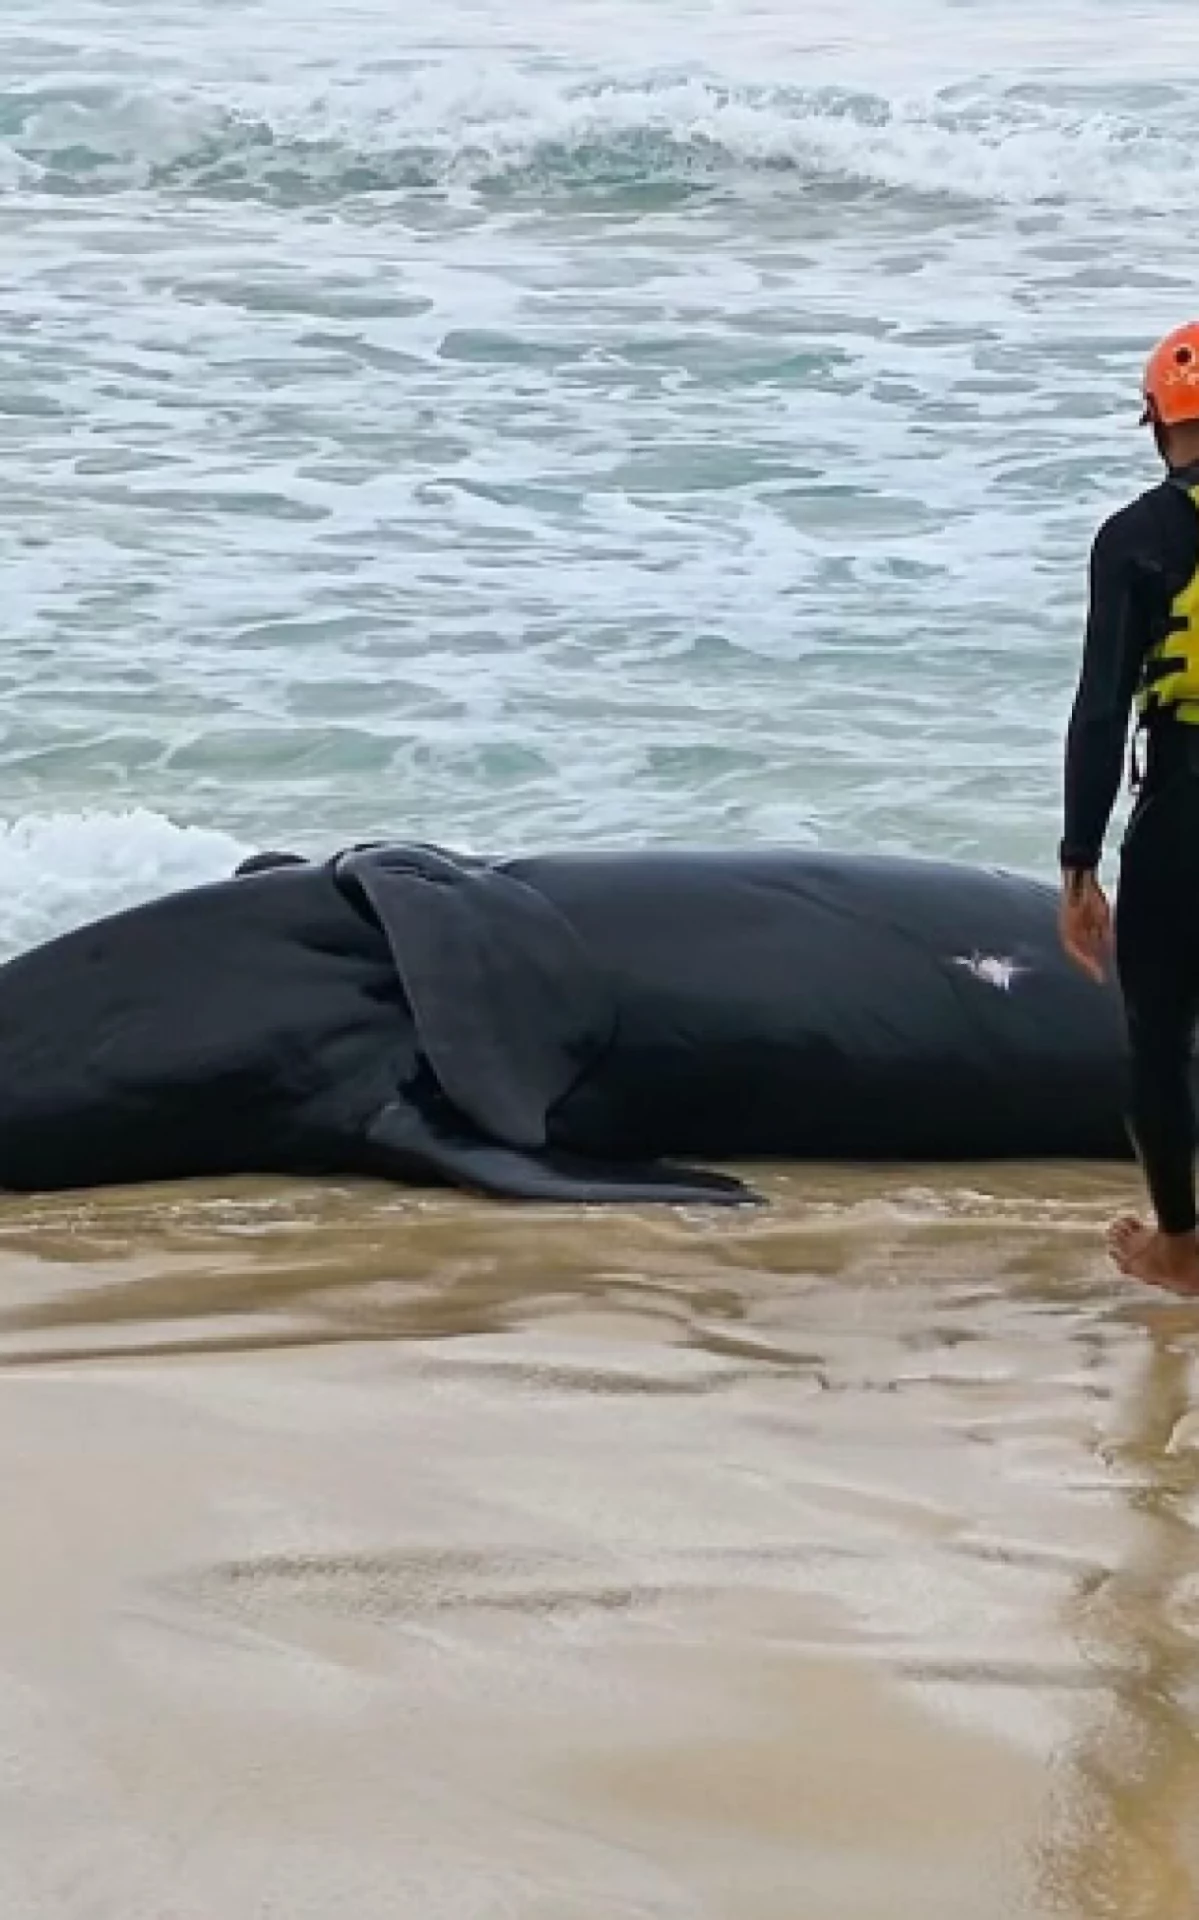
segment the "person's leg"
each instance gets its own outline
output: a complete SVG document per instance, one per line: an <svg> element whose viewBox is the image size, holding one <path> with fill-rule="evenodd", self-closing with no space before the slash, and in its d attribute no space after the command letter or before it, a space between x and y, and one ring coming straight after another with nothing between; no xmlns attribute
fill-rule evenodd
<svg viewBox="0 0 1199 1920"><path fill-rule="evenodd" d="M1125 845L1116 915L1116 953L1130 1046L1129 1125L1156 1219L1156 1230L1130 1218L1116 1222L1108 1242L1117 1265L1132 1277L1199 1293L1199 1244L1196 1239L1195 1125L1190 1076L1196 1018L1199 1013L1199 901L1189 897L1199 886L1195 836L1199 829L1199 786L1188 780L1148 802L1133 823Z"/></svg>

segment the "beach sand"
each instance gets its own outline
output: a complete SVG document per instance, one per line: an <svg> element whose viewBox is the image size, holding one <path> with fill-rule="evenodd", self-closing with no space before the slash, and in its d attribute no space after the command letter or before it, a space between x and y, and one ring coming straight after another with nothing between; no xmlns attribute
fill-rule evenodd
<svg viewBox="0 0 1199 1920"><path fill-rule="evenodd" d="M1199 1310L1123 1283L1104 1263L1100 1227L1137 1189L1123 1170L1018 1169L861 1174L784 1169L765 1181L775 1206L746 1216L532 1209L387 1190L246 1184L9 1203L0 1221L0 1447L5 1464L0 1635L0 1913L8 1920L634 1920L1013 1920L1193 1920L1199 1909L1199 1399Z"/></svg>

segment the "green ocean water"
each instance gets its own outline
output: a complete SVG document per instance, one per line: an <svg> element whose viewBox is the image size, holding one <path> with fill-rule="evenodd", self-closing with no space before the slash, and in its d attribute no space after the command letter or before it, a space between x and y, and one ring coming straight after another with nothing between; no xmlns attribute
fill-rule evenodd
<svg viewBox="0 0 1199 1920"><path fill-rule="evenodd" d="M236 850L272 843L319 850L379 832L504 851L545 844L768 840L937 852L1051 868L1058 831L1061 739L1081 642L1087 545L1099 519L1155 473L1134 417L1144 348L1194 304L1187 246L1199 17L1181 0L1040 9L1006 0L918 1L859 0L811 20L784 0L734 6L651 0L452 4L414 16L376 0L36 4L15 0L0 29L0 229L5 285L0 377L7 641L0 663L0 853L6 950L161 886L224 871Z"/></svg>

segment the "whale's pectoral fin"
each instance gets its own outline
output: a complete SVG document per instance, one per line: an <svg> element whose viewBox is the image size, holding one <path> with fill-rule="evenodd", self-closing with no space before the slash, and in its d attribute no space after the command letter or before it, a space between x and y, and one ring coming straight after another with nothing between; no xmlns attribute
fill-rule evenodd
<svg viewBox="0 0 1199 1920"><path fill-rule="evenodd" d="M389 847L343 854L332 867L338 885L365 906L388 940L399 980L412 1012L421 1054L452 1105L485 1136L510 1147L541 1149L547 1142L547 1114L611 1042L617 1012L607 983L567 921L541 894L506 874L454 858L431 847Z"/></svg>
<svg viewBox="0 0 1199 1920"><path fill-rule="evenodd" d="M592 1161L548 1147L546 1116L611 1042L617 1014L608 986L565 918L536 891L502 872L455 859L431 847L389 847L344 855L333 865L337 883L366 907L387 938L416 1029L423 1069L406 1094L387 1105L368 1129L369 1163L382 1174L425 1183L432 1181L505 1197L561 1202L746 1204L757 1198L733 1177L654 1164Z"/></svg>
<svg viewBox="0 0 1199 1920"><path fill-rule="evenodd" d="M736 1178L703 1170L677 1169L658 1164L598 1162L554 1150L527 1152L478 1136L446 1114L432 1116L402 1101L388 1105L368 1129L371 1165L376 1172L420 1184L442 1184L499 1197L558 1203L752 1205L760 1198Z"/></svg>

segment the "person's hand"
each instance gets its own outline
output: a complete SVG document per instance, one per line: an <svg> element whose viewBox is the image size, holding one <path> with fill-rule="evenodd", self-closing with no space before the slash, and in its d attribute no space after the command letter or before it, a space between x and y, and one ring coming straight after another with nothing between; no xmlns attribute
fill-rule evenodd
<svg viewBox="0 0 1199 1920"><path fill-rule="evenodd" d="M1059 931L1063 948L1072 960L1095 981L1100 983L1106 978L1106 963L1111 947L1111 914L1106 895L1093 872L1074 872L1063 875L1063 891L1059 917Z"/></svg>

